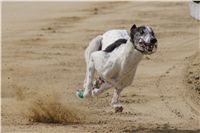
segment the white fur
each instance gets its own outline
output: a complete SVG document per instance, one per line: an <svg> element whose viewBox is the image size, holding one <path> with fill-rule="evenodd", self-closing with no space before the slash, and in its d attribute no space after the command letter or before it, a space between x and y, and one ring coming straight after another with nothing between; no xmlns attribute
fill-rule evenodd
<svg viewBox="0 0 200 133"><path fill-rule="evenodd" d="M110 89L108 88L114 87L115 89L114 94L112 99L112 103L113 107L117 107L119 105L118 100L120 93L123 89L131 84L133 80L138 64L142 58L143 54L135 49L131 41L130 40L128 32L125 30L111 30L109 31L108 31L102 35L98 36L91 41L88 47L85 52L85 56L87 68L86 76L84 84L84 97L86 97L90 95L97 95L105 90ZM111 52L108 53L104 51L107 47L118 39L126 39L128 40L126 44L123 44L118 47ZM97 89L93 89L93 82L95 70L97 72L99 76L103 78L105 81L105 83L101 85L101 87ZM102 50L101 51L97 51L100 45L102 45Z"/></svg>

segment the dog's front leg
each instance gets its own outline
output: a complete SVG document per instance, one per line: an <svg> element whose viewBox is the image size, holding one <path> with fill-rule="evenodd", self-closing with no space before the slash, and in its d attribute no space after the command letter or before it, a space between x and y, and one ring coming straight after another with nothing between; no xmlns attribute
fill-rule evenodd
<svg viewBox="0 0 200 133"><path fill-rule="evenodd" d="M114 93L111 104L112 104L112 106L115 110L115 112L122 112L123 110L122 104L121 106L119 102L119 98L121 91L124 89L120 89L116 88L114 89Z"/></svg>
<svg viewBox="0 0 200 133"><path fill-rule="evenodd" d="M86 82L85 89L83 95L85 97L92 95L91 94L91 92L93 88L93 81L94 77L95 67L94 62L92 58L90 58L87 68L86 77Z"/></svg>

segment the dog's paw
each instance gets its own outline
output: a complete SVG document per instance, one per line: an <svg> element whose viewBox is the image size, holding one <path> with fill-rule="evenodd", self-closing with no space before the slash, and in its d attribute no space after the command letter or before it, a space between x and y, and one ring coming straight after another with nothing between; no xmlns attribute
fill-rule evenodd
<svg viewBox="0 0 200 133"><path fill-rule="evenodd" d="M83 90L77 90L76 92L76 96L80 98L84 98L84 94L83 96L84 92Z"/></svg>
<svg viewBox="0 0 200 133"><path fill-rule="evenodd" d="M122 112L123 111L123 107L121 106L117 106L113 109L115 109L115 113Z"/></svg>

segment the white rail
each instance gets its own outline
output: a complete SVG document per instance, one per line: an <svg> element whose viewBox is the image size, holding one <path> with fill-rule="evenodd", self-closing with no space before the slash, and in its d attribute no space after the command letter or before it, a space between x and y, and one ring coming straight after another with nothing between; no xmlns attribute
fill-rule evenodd
<svg viewBox="0 0 200 133"><path fill-rule="evenodd" d="M191 16L198 20L200 20L200 3L197 3L191 0L189 3L190 13Z"/></svg>

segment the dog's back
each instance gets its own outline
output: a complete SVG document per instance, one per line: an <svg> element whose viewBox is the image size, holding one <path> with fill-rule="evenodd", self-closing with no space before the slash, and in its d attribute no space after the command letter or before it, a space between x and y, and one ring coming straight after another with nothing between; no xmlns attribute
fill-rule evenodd
<svg viewBox="0 0 200 133"><path fill-rule="evenodd" d="M117 40L122 39L128 40L129 38L129 32L128 34L127 30L124 30L117 29L113 30L110 30L106 32L102 35L102 50L104 50L110 45L117 41Z"/></svg>
<svg viewBox="0 0 200 133"><path fill-rule="evenodd" d="M87 48L85 52L85 56L86 62L87 63L89 62L89 60L91 53L101 50L106 50L106 48L108 48L107 51L111 51L116 47L117 47L123 43L126 43L126 39L127 40L130 38L128 33L127 30L113 29L115 30L110 30L106 32L102 35L100 35L98 36L93 39L92 40ZM117 42L117 43L110 47L108 47L114 43L116 42Z"/></svg>

